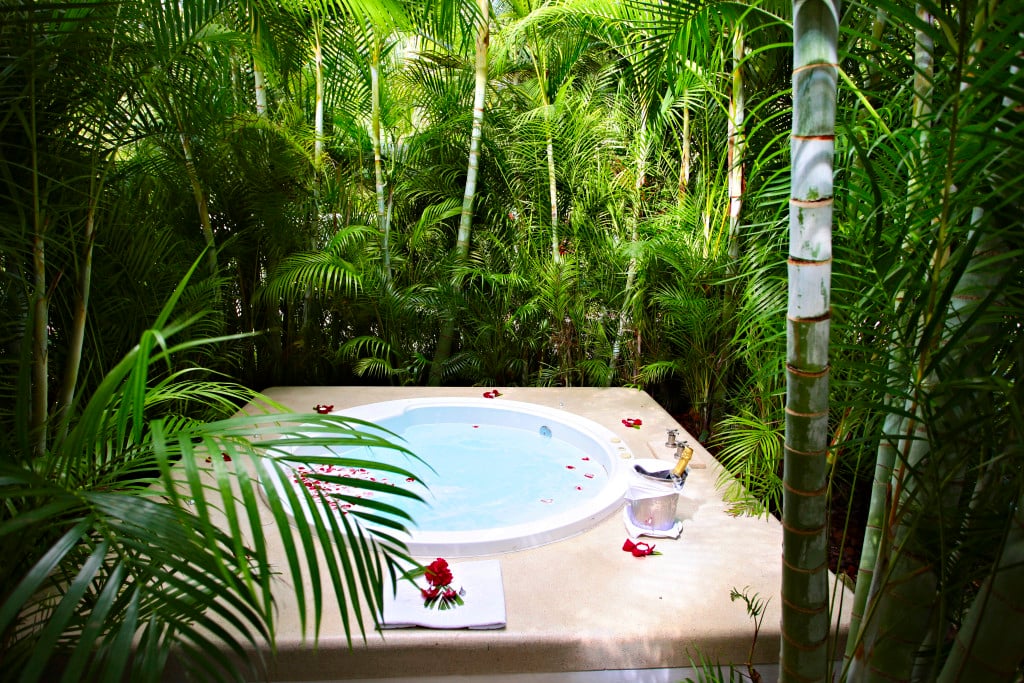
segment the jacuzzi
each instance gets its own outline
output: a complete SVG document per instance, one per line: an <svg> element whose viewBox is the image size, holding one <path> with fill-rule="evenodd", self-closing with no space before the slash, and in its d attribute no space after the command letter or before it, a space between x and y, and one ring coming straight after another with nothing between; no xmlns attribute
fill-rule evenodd
<svg viewBox="0 0 1024 683"><path fill-rule="evenodd" d="M383 468L340 466L329 473L364 479L417 492L422 502L383 492L354 489L337 493L374 496L409 513L415 521L409 534L400 537L414 557L465 557L509 552L543 545L579 534L620 508L631 476L625 461L633 456L628 447L606 427L563 410L500 398L414 398L368 404L337 411L333 414L368 421L402 438L397 442L415 453L416 459L393 449L359 447L336 451L338 457L392 464L412 471L416 478L401 478ZM289 480L300 487L310 469L296 467ZM293 447L295 455L323 455L323 448ZM320 514L347 514L354 505L333 503L333 509Z"/></svg>

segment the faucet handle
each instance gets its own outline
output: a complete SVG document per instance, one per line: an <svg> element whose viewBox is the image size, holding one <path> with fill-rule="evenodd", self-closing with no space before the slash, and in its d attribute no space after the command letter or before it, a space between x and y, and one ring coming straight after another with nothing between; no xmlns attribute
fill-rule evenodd
<svg viewBox="0 0 1024 683"><path fill-rule="evenodd" d="M667 429L667 440L665 444L668 447L675 448L677 445L677 437L679 430L677 429Z"/></svg>

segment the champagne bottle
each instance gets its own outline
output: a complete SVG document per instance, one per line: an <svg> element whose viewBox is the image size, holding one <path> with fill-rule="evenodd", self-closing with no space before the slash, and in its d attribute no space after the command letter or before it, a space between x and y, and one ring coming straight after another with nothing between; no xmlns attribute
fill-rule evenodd
<svg viewBox="0 0 1024 683"><path fill-rule="evenodd" d="M672 477L677 478L685 478L685 471L693 455L693 449L688 445L684 447L671 472Z"/></svg>

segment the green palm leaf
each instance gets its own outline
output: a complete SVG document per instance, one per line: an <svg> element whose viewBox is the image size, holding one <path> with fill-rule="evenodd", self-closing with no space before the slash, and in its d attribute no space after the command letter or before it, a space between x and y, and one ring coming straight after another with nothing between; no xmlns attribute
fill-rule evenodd
<svg viewBox="0 0 1024 683"><path fill-rule="evenodd" d="M251 392L208 382L189 382L185 373L172 373L154 385L148 377L178 352L204 344L204 340L174 341L189 325L166 323L181 287L141 343L107 375L80 413L68 435L40 460L0 463L0 534L5 550L0 572L5 586L0 611L5 669L26 681L46 679L57 658L66 658L64 681L86 676L157 680L175 646L205 675L233 681L245 675L235 660L224 660L225 649L243 660L246 648L274 640L276 575L285 569L296 594L303 628L317 632L327 596L333 595L342 614L354 613L357 620L344 626L365 636L364 604L373 623L380 617L383 570L408 557L393 532L402 532L408 516L384 500L362 499L362 519L336 519L333 515L306 514L306 523L293 524L294 513L326 507L329 501L291 484L288 463L366 464L361 459L309 454L309 449L394 448L388 435L362 421L288 411L269 403L271 411L208 422L158 414L169 407L200 403L223 406L259 398ZM272 565L264 537L268 513L283 542L287 568ZM415 498L415 493L367 482L324 476L323 480ZM322 552L331 558L329 575L321 576L317 556ZM413 476L400 466L384 468L403 478Z"/></svg>

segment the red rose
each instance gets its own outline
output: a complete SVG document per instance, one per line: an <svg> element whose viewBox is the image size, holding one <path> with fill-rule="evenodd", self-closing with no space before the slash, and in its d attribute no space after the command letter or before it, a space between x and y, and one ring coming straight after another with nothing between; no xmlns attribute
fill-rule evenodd
<svg viewBox="0 0 1024 683"><path fill-rule="evenodd" d="M655 546L642 542L637 542L631 553L636 557L641 557L653 554Z"/></svg>
<svg viewBox="0 0 1024 683"><path fill-rule="evenodd" d="M438 558L427 567L425 573L426 578L431 585L436 587L445 586L452 582L453 577L446 561L442 558Z"/></svg>
<svg viewBox="0 0 1024 683"><path fill-rule="evenodd" d="M628 537L622 546L622 550L629 552L635 557L642 557L651 555L661 554L655 551L655 546L642 542L633 543Z"/></svg>

